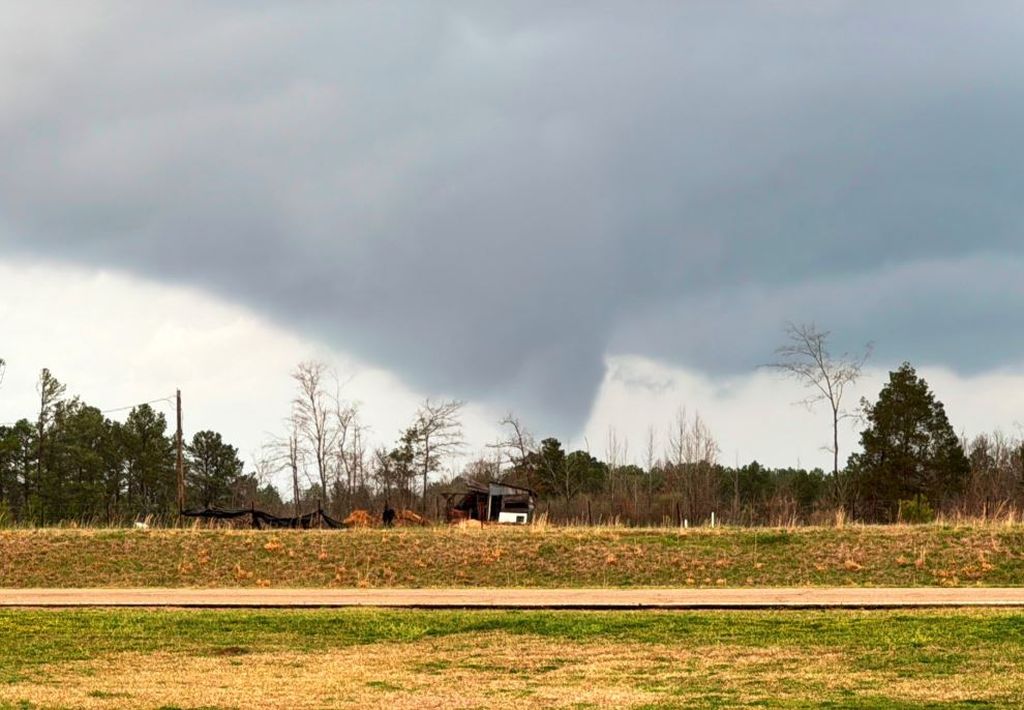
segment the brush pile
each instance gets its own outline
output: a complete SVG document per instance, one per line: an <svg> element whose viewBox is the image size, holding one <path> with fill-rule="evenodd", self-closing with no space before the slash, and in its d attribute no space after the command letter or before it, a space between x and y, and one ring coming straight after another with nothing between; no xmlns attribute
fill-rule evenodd
<svg viewBox="0 0 1024 710"><path fill-rule="evenodd" d="M371 527L376 525L379 521L367 511L362 509L357 509L342 521L343 525L348 528L355 527Z"/></svg>
<svg viewBox="0 0 1024 710"><path fill-rule="evenodd" d="M381 516L372 514L368 511L363 509L356 509L341 522L345 528L359 528L380 527L383 522ZM424 526L429 525L429 521L422 516L409 509L402 509L396 512L394 526Z"/></svg>
<svg viewBox="0 0 1024 710"><path fill-rule="evenodd" d="M397 513L395 523L396 525L405 526L425 526L430 523L423 517L413 511L407 509L403 509Z"/></svg>

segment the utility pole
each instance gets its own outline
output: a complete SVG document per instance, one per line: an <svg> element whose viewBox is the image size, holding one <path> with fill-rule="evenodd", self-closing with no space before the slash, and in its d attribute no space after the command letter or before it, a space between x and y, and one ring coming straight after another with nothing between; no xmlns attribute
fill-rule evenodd
<svg viewBox="0 0 1024 710"><path fill-rule="evenodd" d="M175 443L176 447L177 496L179 514L184 510L185 498L185 483L183 449L182 416L182 407L181 392L179 388L176 392L176 403L177 423Z"/></svg>

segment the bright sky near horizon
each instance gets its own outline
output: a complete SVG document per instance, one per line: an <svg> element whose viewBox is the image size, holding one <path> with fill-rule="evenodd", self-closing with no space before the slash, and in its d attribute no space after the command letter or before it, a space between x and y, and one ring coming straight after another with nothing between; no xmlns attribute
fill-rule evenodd
<svg viewBox="0 0 1024 710"><path fill-rule="evenodd" d="M105 410L172 395L176 386L183 389L186 434L205 428L220 431L248 463L271 438L282 434L293 390L289 374L300 360L317 357L335 368L344 381L343 397L358 402L374 443L392 443L428 392L417 390L394 374L276 326L256 314L193 289L148 282L120 273L38 263L0 261L0 323L21 337L4 341L8 369L0 391L0 424L32 415L36 407L35 381L40 367L49 367L68 387L68 393ZM712 377L637 355L610 356L593 407L580 431L560 433L568 445L605 456L610 430L616 433L630 461L645 462L649 427L655 427L655 456L665 453L668 431L680 407L702 416L720 442L720 461L729 465L757 460L771 466L829 467L830 455L822 449L831 434L825 408L812 412L795 403L806 395L800 387L770 371L756 370L728 377ZM922 372L946 405L954 427L970 435L997 429L1018 434L1024 409L1024 374L1004 372L964 378L945 368L922 368ZM483 449L499 436L498 421L507 410L496 404L470 402L465 414L469 456L489 453ZM887 373L874 366L848 399L853 407L861 395L874 398ZM852 425L843 429L843 457L856 445L857 433ZM153 404L173 422L173 406L168 402ZM108 415L123 420L126 410Z"/></svg>
<svg viewBox="0 0 1024 710"><path fill-rule="evenodd" d="M640 453L650 424L663 431L678 407L701 412L722 443L722 460L827 466L828 417L794 407L801 389L759 368L780 342L785 321L815 322L832 331L837 352L878 343L868 373L849 401L876 394L888 370L909 359L929 379L959 431L1014 430L1024 418L1024 71L1024 7L1015 2L853 2L519 2L376 3L44 1L0 2L0 354L9 364L0 393L0 421L32 413L35 375L45 365L90 403L107 408L163 396L179 385L186 394L187 428L217 428L247 455L281 425L291 394L290 369L313 356L337 366L380 439L391 442L425 395L468 400L467 423L474 448L494 440L497 420L511 408L540 436L552 434L601 455L611 425Z"/></svg>

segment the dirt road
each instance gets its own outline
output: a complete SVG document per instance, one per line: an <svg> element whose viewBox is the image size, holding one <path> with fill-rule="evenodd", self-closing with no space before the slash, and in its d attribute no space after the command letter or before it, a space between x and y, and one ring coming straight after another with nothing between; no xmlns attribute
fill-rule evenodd
<svg viewBox="0 0 1024 710"><path fill-rule="evenodd" d="M576 609L730 609L753 608L875 608L985 606L1024 606L1023 588L797 588L739 589L341 589L182 589L160 588L122 589L0 589L0 607L241 607L264 608L371 607L438 608Z"/></svg>

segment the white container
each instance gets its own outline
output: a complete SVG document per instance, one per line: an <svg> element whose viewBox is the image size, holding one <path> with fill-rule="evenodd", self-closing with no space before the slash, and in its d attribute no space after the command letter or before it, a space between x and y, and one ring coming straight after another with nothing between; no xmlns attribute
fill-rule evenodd
<svg viewBox="0 0 1024 710"><path fill-rule="evenodd" d="M526 524L528 517L527 513L503 512L499 512L498 521L501 524Z"/></svg>

